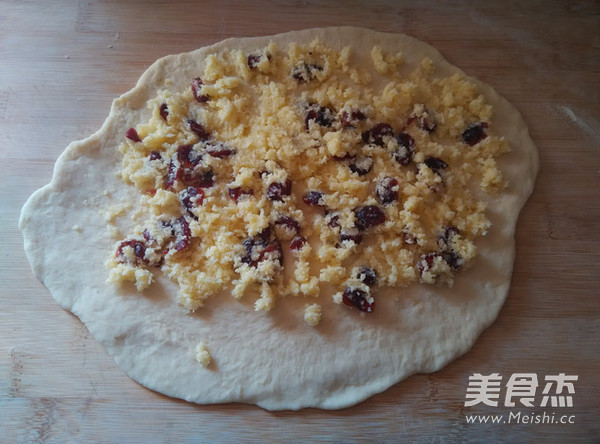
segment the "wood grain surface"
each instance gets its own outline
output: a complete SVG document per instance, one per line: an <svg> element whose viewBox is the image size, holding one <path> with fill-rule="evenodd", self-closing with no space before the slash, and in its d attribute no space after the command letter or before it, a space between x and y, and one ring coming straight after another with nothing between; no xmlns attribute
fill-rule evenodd
<svg viewBox="0 0 600 444"><path fill-rule="evenodd" d="M600 441L600 264L600 3L596 1L424 2L402 1L183 1L0 1L0 358L0 442L165 442L248 441L422 442L445 441ZM124 374L75 317L62 310L32 274L24 255L17 223L21 207L31 192L49 182L55 160L70 141L85 137L100 128L113 99L132 87L146 67L163 55L187 51L233 36L265 35L294 29L334 25L357 25L383 31L408 33L435 46L454 64L496 88L522 111L540 152L541 168L534 193L523 211L517 228L517 256L510 295L496 322L483 333L472 350L435 374L414 376L354 407L338 411L269 412L247 405L197 406L162 396L137 385ZM500 373L506 382L513 373L535 373L540 379L557 374L578 375L572 408L540 408L541 385L533 408L506 407L464 406L469 375ZM573 415L574 424L468 424L465 415L508 414L519 411L524 415L549 413Z"/></svg>

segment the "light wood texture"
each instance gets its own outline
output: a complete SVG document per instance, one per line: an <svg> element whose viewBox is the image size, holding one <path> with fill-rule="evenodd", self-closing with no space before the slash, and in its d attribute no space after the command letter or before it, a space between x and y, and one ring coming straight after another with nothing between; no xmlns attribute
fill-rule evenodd
<svg viewBox="0 0 600 444"><path fill-rule="evenodd" d="M593 1L515 2L311 1L127 2L115 1L0 1L0 284L0 442L49 442L340 441L526 441L540 439L598 441L600 437L600 305L598 289L600 282L600 3ZM497 321L484 332L472 350L434 375L416 375L353 408L331 412L315 410L272 413L247 405L197 406L162 396L141 387L124 375L74 316L62 310L34 277L25 258L17 222L21 206L31 192L49 182L55 160L69 142L97 131L108 112L112 99L132 87L146 67L163 55L191 50L228 37L271 34L287 30L330 25L359 25L383 31L405 32L436 46L451 62L496 88L522 111L540 151L541 169L533 196L522 213L517 230L517 257L510 296ZM513 373L562 374L579 375L571 409L515 408L525 414L549 412L575 415L575 424L467 424L465 414L509 414L507 407L464 406L468 378L470 374L500 372L506 379Z"/></svg>

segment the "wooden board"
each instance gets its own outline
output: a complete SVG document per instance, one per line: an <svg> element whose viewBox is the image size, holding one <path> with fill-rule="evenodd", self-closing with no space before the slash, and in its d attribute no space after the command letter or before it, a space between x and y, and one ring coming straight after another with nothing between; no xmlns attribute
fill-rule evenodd
<svg viewBox="0 0 600 444"><path fill-rule="evenodd" d="M303 441L400 441L569 440L598 441L600 437L600 332L598 286L600 279L600 5L596 2L490 2L382 1L360 2L312 1L196 2L38 1L0 0L0 253L0 442ZM522 214L517 228L517 256L510 295L496 323L485 331L471 351L433 375L416 375L353 408L332 412L316 410L270 413L248 405L197 406L162 396L141 387L124 375L74 316L62 310L34 277L25 258L17 222L21 206L33 191L50 181L54 161L70 141L85 137L100 128L113 99L133 86L144 69L160 56L192 50L231 36L264 35L312 26L357 25L384 31L408 33L437 47L452 63L495 87L522 111L540 151L541 170L533 195ZM540 380L535 407L499 407L464 406L469 375L500 373L505 384L513 373L535 373ZM577 375L572 408L539 408L544 376L558 374ZM547 413L572 417L574 424L505 424L468 424L465 415L508 414L521 411L524 416Z"/></svg>

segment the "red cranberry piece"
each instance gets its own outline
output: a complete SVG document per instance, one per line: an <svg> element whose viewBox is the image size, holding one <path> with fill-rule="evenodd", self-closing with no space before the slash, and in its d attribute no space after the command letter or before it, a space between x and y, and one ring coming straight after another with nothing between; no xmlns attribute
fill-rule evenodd
<svg viewBox="0 0 600 444"><path fill-rule="evenodd" d="M208 140L210 137L210 135L203 125L200 124L196 121L192 119L188 119L186 122L188 128L198 136L200 140Z"/></svg>
<svg viewBox="0 0 600 444"><path fill-rule="evenodd" d="M422 255L420 260L417 263L417 268L419 272L419 273L422 277L423 272L430 270L433 266L435 259L435 258L439 256L437 253L429 253L425 255Z"/></svg>
<svg viewBox="0 0 600 444"><path fill-rule="evenodd" d="M259 233L257 235L259 238L265 240L263 241L267 241L270 239L272 232L272 230L270 226L267 226Z"/></svg>
<svg viewBox="0 0 600 444"><path fill-rule="evenodd" d="M301 64L294 66L291 71L291 75L294 79L300 83L303 82L308 82L312 80L316 77L316 73L323 70L322 67L314 64L301 63Z"/></svg>
<svg viewBox="0 0 600 444"><path fill-rule="evenodd" d="M417 239L413 234L406 232L404 232L403 235L403 242L408 245L413 245L417 243Z"/></svg>
<svg viewBox="0 0 600 444"><path fill-rule="evenodd" d="M370 287L376 285L377 281L377 273L371 268L366 266L362 266L357 270L356 277L362 282Z"/></svg>
<svg viewBox="0 0 600 444"><path fill-rule="evenodd" d="M251 69L255 69L258 65L259 64L261 59L261 55L259 54L250 54L247 58L247 63L249 68Z"/></svg>
<svg viewBox="0 0 600 444"><path fill-rule="evenodd" d="M437 126L437 123L431 114L427 110L420 115L412 116L408 119L408 126L415 122L416 122L418 127L423 130L430 133L434 131Z"/></svg>
<svg viewBox="0 0 600 444"><path fill-rule="evenodd" d="M198 187L189 187L184 190L180 192L180 200L186 209L189 215L196 220L198 219L193 212L193 208L197 207L202 205L205 195L203 189Z"/></svg>
<svg viewBox="0 0 600 444"><path fill-rule="evenodd" d="M286 183L275 182L271 183L268 187L266 194L267 198L272 201L283 201L284 196L289 196L291 193L292 183L289 179L284 182Z"/></svg>
<svg viewBox="0 0 600 444"><path fill-rule="evenodd" d="M267 245L267 241L259 236L257 236L248 238L243 241L243 245L246 250L246 255L242 258L242 262L250 265L256 268L260 254L264 249Z"/></svg>
<svg viewBox="0 0 600 444"><path fill-rule="evenodd" d="M187 186L200 187L206 188L213 186L214 182L213 177L213 173L211 170L203 171L196 171L195 169L202 159L202 154L193 149L192 145L183 145L178 148L177 153L177 159L181 166L173 173L174 165L170 164L165 189L173 186L175 179Z"/></svg>
<svg viewBox="0 0 600 444"><path fill-rule="evenodd" d="M353 110L349 111L343 111L341 115L341 122L344 127L353 127L361 121L366 119L366 115L359 110Z"/></svg>
<svg viewBox="0 0 600 444"><path fill-rule="evenodd" d="M385 212L380 208L376 206L370 205L368 206L360 207L355 211L356 223L357 228L361 230L365 230L371 227L384 223L386 219Z"/></svg>
<svg viewBox="0 0 600 444"><path fill-rule="evenodd" d="M145 229L142 234L144 238L147 242L151 242L154 241L154 237L151 234L147 229Z"/></svg>
<svg viewBox="0 0 600 444"><path fill-rule="evenodd" d="M487 137L487 132L488 124L485 122L478 122L468 126L462 134L462 138L463 142L471 146L475 145Z"/></svg>
<svg viewBox="0 0 600 444"><path fill-rule="evenodd" d="M202 154L193 149L193 145L183 145L178 147L177 152L177 159L182 167L189 168L193 168L201 162L202 158Z"/></svg>
<svg viewBox="0 0 600 444"><path fill-rule="evenodd" d="M209 97L208 95L203 95L201 92L203 85L203 81L198 77L193 79L191 83L191 87L193 94L194 98L200 103L204 103L204 102L208 101Z"/></svg>
<svg viewBox="0 0 600 444"><path fill-rule="evenodd" d="M137 132L134 128L129 128L124 136L134 142L140 142L142 141Z"/></svg>
<svg viewBox="0 0 600 444"><path fill-rule="evenodd" d="M303 200L307 205L314 206L325 206L325 203L323 201L323 197L324 193L317 191L309 191L303 195Z"/></svg>
<svg viewBox="0 0 600 444"><path fill-rule="evenodd" d="M165 182L164 188L169 189L173 187L175 182L177 178L177 173L178 169L175 164L175 163L172 159L169 163L168 167L167 176Z"/></svg>
<svg viewBox="0 0 600 444"><path fill-rule="evenodd" d="M132 265L137 266L143 263L148 263L144 258L146 249L146 246L144 242L140 240L128 240L120 243L117 249L115 257L119 263L129 263ZM124 255L123 250L125 247L129 247L133 249L134 255L133 261Z"/></svg>
<svg viewBox="0 0 600 444"><path fill-rule="evenodd" d="M260 255L259 259L259 263L266 260L278 261L280 265L283 265L283 251L280 242L276 240L271 241Z"/></svg>
<svg viewBox="0 0 600 444"><path fill-rule="evenodd" d="M282 215L275 221L275 225L282 226L286 229L293 232L297 235L300 231L300 227L301 229L299 222L292 218L291 217Z"/></svg>
<svg viewBox="0 0 600 444"><path fill-rule="evenodd" d="M184 216L171 220L170 224L173 234L175 238L173 246L176 251L180 251L186 248L190 244L191 240L191 231L188 223Z"/></svg>
<svg viewBox="0 0 600 444"><path fill-rule="evenodd" d="M383 205L387 205L398 200L398 190L393 189L399 185L397 179L387 176L379 181L376 186L375 192L377 200Z"/></svg>
<svg viewBox="0 0 600 444"><path fill-rule="evenodd" d="M168 107L166 103L162 103L160 106L159 111L160 115L164 121L168 121L167 120L169 114Z"/></svg>
<svg viewBox="0 0 600 444"><path fill-rule="evenodd" d="M453 252L443 252L442 255L443 258L453 270L460 270L464 264L464 260L457 253Z"/></svg>
<svg viewBox="0 0 600 444"><path fill-rule="evenodd" d="M398 146L398 147L393 154L394 159L401 165L405 166L409 165L412 160L414 151L414 140L408 133L402 132L395 136Z"/></svg>
<svg viewBox="0 0 600 444"><path fill-rule="evenodd" d="M268 54L260 53L256 53L254 54L250 54L247 58L247 63L249 68L252 69L256 69L260 63L261 60L266 56L269 61L271 58L271 54L267 53Z"/></svg>
<svg viewBox="0 0 600 444"><path fill-rule="evenodd" d="M335 120L335 116L334 112L331 108L325 107L321 107L317 105L309 105L309 107L305 119L305 129L309 131L309 122L311 121L315 122L321 126L326 127L330 127Z"/></svg>
<svg viewBox="0 0 600 444"><path fill-rule="evenodd" d="M156 151L153 151L149 153L148 159L149 161L162 160L162 157L160 153Z"/></svg>
<svg viewBox="0 0 600 444"><path fill-rule="evenodd" d="M212 145L207 148L206 151L210 156L218 158L223 158L228 157L235 154L235 150L223 144L218 144Z"/></svg>
<svg viewBox="0 0 600 444"><path fill-rule="evenodd" d="M307 242L306 238L301 236L297 236L291 241L290 246L290 251L294 253L298 252L305 246Z"/></svg>
<svg viewBox="0 0 600 444"><path fill-rule="evenodd" d="M371 170L373 166L374 162L371 156L357 156L349 165L349 167L352 172L356 173L361 176L368 174Z"/></svg>
<svg viewBox="0 0 600 444"><path fill-rule="evenodd" d="M342 156L335 156L334 154L333 158L337 161L344 161L353 160L357 157L356 156L350 153L346 153Z"/></svg>
<svg viewBox="0 0 600 444"><path fill-rule="evenodd" d="M448 167L447 163L437 157L427 156L424 161L425 165L431 169L436 172L440 170L445 169Z"/></svg>
<svg viewBox="0 0 600 444"><path fill-rule="evenodd" d="M332 228L340 227L339 222L339 215L334 213L330 213L326 215L326 217L327 225Z"/></svg>
<svg viewBox="0 0 600 444"><path fill-rule="evenodd" d="M183 184L187 186L204 188L208 188L214 186L214 179L212 170L200 171L196 171L192 169L188 168L180 167L177 172L177 180Z"/></svg>
<svg viewBox="0 0 600 444"><path fill-rule="evenodd" d="M277 240L268 241L260 236L248 238L244 240L243 244L246 249L246 256L242 257L242 262L248 264L253 267L255 267L261 262L265 260L276 260L283 266L283 252L279 241Z"/></svg>
<svg viewBox="0 0 600 444"><path fill-rule="evenodd" d="M375 308L375 303L368 293L360 289L350 287L346 287L342 295L343 303L348 306L357 308L361 311L369 313L373 312Z"/></svg>
<svg viewBox="0 0 600 444"><path fill-rule="evenodd" d="M385 145L384 144L383 136L393 136L394 132L392 126L386 123L379 123L370 130L363 133L362 138L365 143L372 143L381 146Z"/></svg>
<svg viewBox="0 0 600 444"><path fill-rule="evenodd" d="M361 234L357 228L354 227L349 229L340 231L340 242L348 241L352 241L353 242L357 245L361 243L363 238L362 234Z"/></svg>
<svg viewBox="0 0 600 444"><path fill-rule="evenodd" d="M438 235L437 240L438 245L442 251L450 250L450 243L453 238L461 232L455 227L453 226L447 226L441 234Z"/></svg>
<svg viewBox="0 0 600 444"><path fill-rule="evenodd" d="M240 187L234 187L232 188L228 188L228 193L231 198L232 199L237 203L239 198L243 195L253 195L253 190L247 190L243 189Z"/></svg>

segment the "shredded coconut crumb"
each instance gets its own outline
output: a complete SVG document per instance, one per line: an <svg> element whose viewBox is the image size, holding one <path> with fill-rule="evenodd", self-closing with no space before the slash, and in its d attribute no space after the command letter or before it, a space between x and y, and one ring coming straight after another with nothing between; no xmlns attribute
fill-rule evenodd
<svg viewBox="0 0 600 444"><path fill-rule="evenodd" d="M212 358L207 347L202 341L195 347L195 358L202 366L206 368L211 364Z"/></svg>

